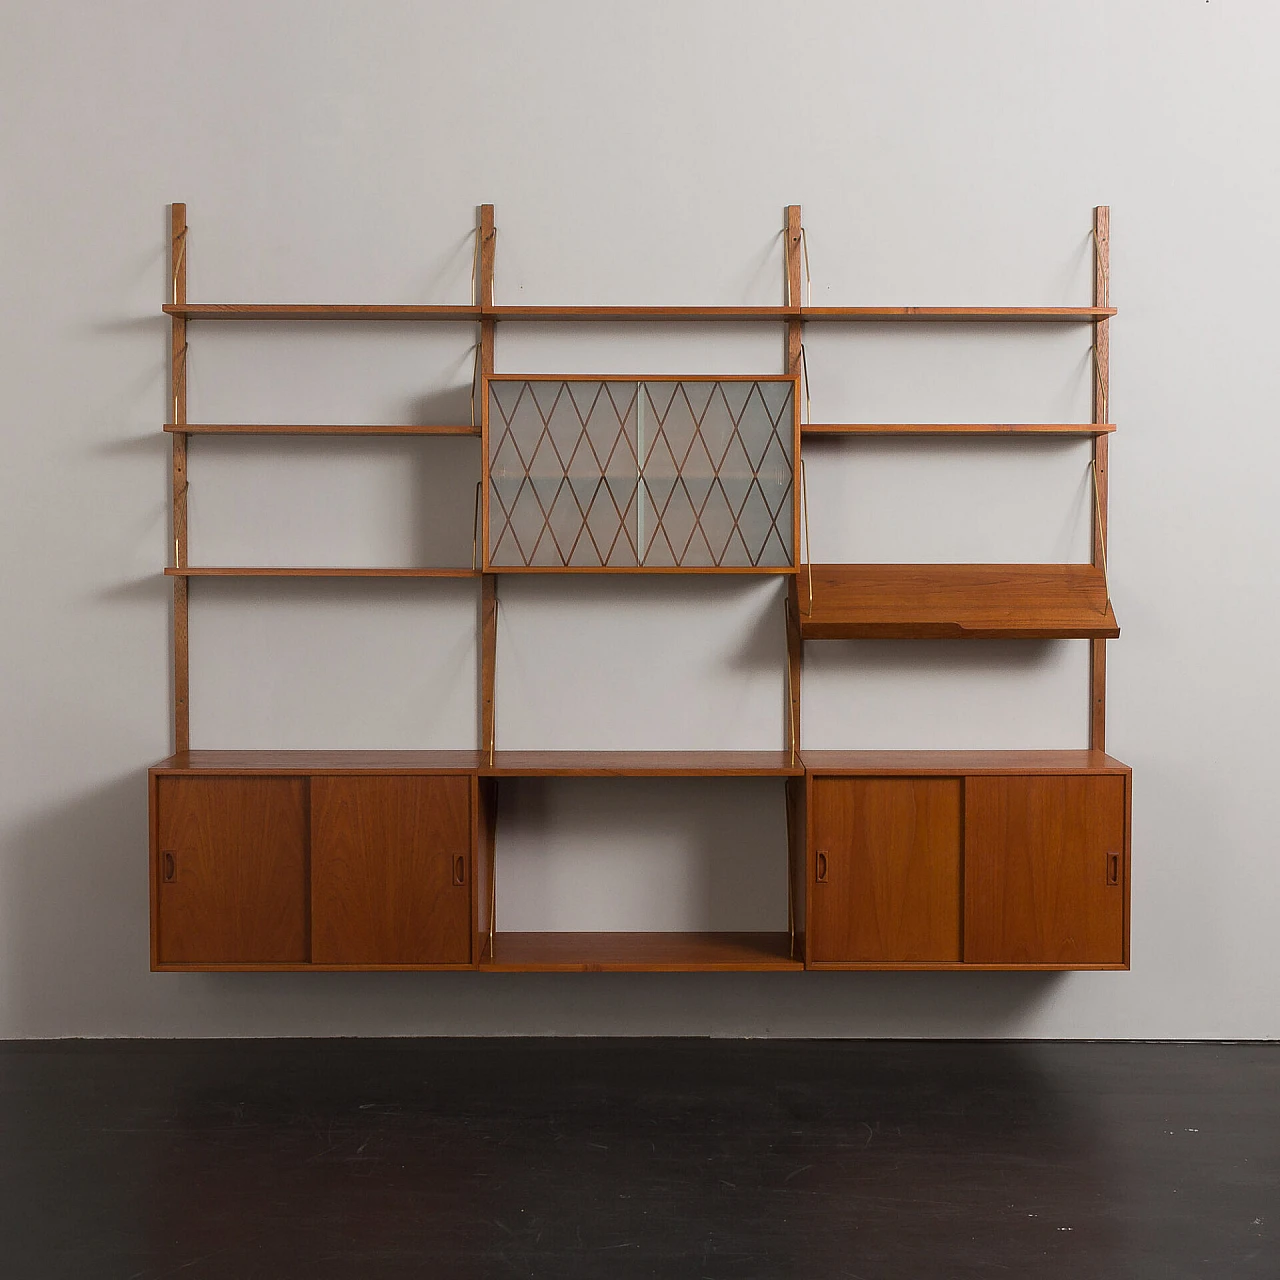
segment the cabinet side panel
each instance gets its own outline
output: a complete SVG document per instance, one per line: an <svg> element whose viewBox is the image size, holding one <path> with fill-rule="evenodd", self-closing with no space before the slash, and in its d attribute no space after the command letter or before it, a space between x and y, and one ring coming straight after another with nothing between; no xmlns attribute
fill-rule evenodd
<svg viewBox="0 0 1280 1280"><path fill-rule="evenodd" d="M307 960L307 863L306 778L160 777L156 783L156 849L155 890L158 898L156 960L161 963L303 962Z"/></svg>
<svg viewBox="0 0 1280 1280"><path fill-rule="evenodd" d="M319 776L312 780L312 960L317 963L368 964L468 964L471 958L470 889L472 863L470 819L471 779L464 776Z"/></svg>
<svg viewBox="0 0 1280 1280"><path fill-rule="evenodd" d="M1058 963L1119 964L1124 962L1124 919L1127 873L1125 854L1125 777L1079 775L1075 776L969 778L966 784L965 960L977 963Z"/></svg>
<svg viewBox="0 0 1280 1280"><path fill-rule="evenodd" d="M472 962L477 964L489 957L490 917L494 902L493 884L496 818L497 812L497 779L477 778L473 780L473 802L475 807L472 890L472 909L474 936Z"/></svg>

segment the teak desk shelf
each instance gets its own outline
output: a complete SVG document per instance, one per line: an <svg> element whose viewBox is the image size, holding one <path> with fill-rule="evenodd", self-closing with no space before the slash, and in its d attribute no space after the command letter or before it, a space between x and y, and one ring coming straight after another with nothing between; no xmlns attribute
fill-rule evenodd
<svg viewBox="0 0 1280 1280"><path fill-rule="evenodd" d="M171 240L171 437L173 445L174 754L150 770L151 966L158 971L775 972L809 970L1127 969L1132 772L1105 752L1105 641L1119 635L1106 580L1108 418L1109 210L1094 210L1094 304L1086 307L816 307L802 304L803 233L798 205L785 210L785 299L780 306L496 306L493 207L480 206L472 303L367 305L188 303L186 207L173 205ZM664 573L777 574L786 578L786 743L774 751L517 751L498 749L494 700L499 578L509 574ZM190 749L188 614L190 580L203 577L478 578L478 751L211 751ZM754 779L786 799L786 929L769 932L516 932L497 928L498 789L595 778L620 787L654 779ZM195 435L479 436L472 567L193 566L188 560L188 437ZM805 441L867 435L971 437L1056 434L1091 439L1095 532L1089 565L898 565L809 563L802 458ZM801 699L805 640L1086 639L1090 642L1090 746L1087 750L974 752L802 750ZM431 425L187 423L188 323L197 322L412 321L473 324L477 333L472 423ZM1044 424L804 423L808 378L802 338L807 323L1081 324L1093 327L1093 422ZM533 375L495 372L496 330L503 323L773 323L784 329L784 369L743 376Z"/></svg>
<svg viewBox="0 0 1280 1280"><path fill-rule="evenodd" d="M801 588L812 586L811 603L800 607L800 631L804 639L919 639L942 638L1013 639L1117 638L1119 634L1102 570L1090 565L1018 565L890 564L834 565L811 565L811 579L802 574Z"/></svg>

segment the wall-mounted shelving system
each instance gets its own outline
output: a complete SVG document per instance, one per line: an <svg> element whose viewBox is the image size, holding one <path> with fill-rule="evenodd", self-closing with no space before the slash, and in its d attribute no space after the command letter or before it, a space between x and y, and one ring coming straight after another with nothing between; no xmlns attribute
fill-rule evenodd
<svg viewBox="0 0 1280 1280"><path fill-rule="evenodd" d="M150 771L152 967L159 970L479 969L493 971L759 971L817 969L1116 969L1128 967L1131 770L1105 753L1106 641L1118 635L1106 574L1109 345L1109 210L1094 213L1094 298L1091 307L818 307L802 305L803 232L799 205L785 210L785 304L773 307L498 306L494 301L494 208L482 205L476 233L476 296L470 306L200 304L187 302L187 208L172 205L171 282L172 437L174 754ZM787 576L786 742L776 751L501 751L494 708L500 575L530 573L769 573ZM190 745L188 610L190 579L205 576L411 577L479 579L479 751L192 751ZM496 797L503 778L776 778L787 802L787 931L771 933L515 933L496 928ZM480 436L481 457L472 566L397 568L191 566L188 559L187 437L200 434ZM1027 434L1092 439L1093 549L1086 565L958 565L810 564L803 532L802 441L825 436L999 436ZM802 659L806 640L1086 638L1090 642L1090 749L1075 751L959 752L814 752L801 750ZM470 424L323 426L186 422L187 325L194 322L469 321L478 329ZM805 324L882 322L1076 323L1093 327L1093 421L1063 424L817 424L801 421ZM761 322L785 327L784 369L743 378L537 376L494 372L497 326L521 322Z"/></svg>

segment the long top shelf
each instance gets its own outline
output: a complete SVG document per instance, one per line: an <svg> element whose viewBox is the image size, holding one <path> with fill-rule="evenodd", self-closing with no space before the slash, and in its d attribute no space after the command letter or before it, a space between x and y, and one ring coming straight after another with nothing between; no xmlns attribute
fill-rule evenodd
<svg viewBox="0 0 1280 1280"><path fill-rule="evenodd" d="M477 321L573 322L717 321L728 322L801 320L823 322L948 321L1095 322L1116 315L1115 307L941 307L625 306L610 305L492 306L415 304L294 304L172 303L163 305L164 314L184 320L305 321Z"/></svg>

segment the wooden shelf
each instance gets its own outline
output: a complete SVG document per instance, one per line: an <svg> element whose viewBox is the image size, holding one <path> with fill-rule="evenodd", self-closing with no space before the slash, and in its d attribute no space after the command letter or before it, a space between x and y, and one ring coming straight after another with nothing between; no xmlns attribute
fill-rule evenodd
<svg viewBox="0 0 1280 1280"><path fill-rule="evenodd" d="M210 576L215 577L362 577L473 578L481 575L477 569L454 567L432 568L292 567L229 567L190 566L183 568L165 567L166 576L181 577Z"/></svg>
<svg viewBox="0 0 1280 1280"><path fill-rule="evenodd" d="M501 321L563 322L720 321L724 322L781 321L801 317L801 309L783 306L623 306L618 305L588 306L559 305L545 306L486 306L483 316Z"/></svg>
<svg viewBox="0 0 1280 1280"><path fill-rule="evenodd" d="M1009 321L1032 322L1091 322L1106 319L1116 315L1116 309L1107 307L867 307L809 306L801 308L801 318L807 321L838 321L843 322L916 320L998 322Z"/></svg>
<svg viewBox="0 0 1280 1280"><path fill-rule="evenodd" d="M1096 307L966 307L712 306L546 305L490 306L418 304L295 304L178 303L163 305L164 314L183 320L303 321L355 321L378 320L424 321L609 322L684 321L694 322L807 321L877 321L896 320L1090 322L1114 317L1117 309Z"/></svg>
<svg viewBox="0 0 1280 1280"><path fill-rule="evenodd" d="M782 751L496 751L491 765L485 760L480 769L483 776L535 777L540 776L578 777L733 777L752 776L775 777L800 776L805 771L799 757Z"/></svg>
<svg viewBox="0 0 1280 1280"><path fill-rule="evenodd" d="M298 774L399 773L419 774L470 773L477 770L482 760L477 751L443 750L398 751L394 750L195 750L177 753L153 766L153 771L178 774L223 773Z"/></svg>
<svg viewBox="0 0 1280 1280"><path fill-rule="evenodd" d="M816 424L806 423L801 426L802 437L842 436L948 436L952 435L973 436L1044 435L1094 437L1115 432L1115 424L986 424L872 423L848 424Z"/></svg>
<svg viewBox="0 0 1280 1280"><path fill-rule="evenodd" d="M803 567L798 577L801 635L807 639L987 638L994 639L1115 638L1119 633L1101 569L1087 564L1058 565L884 564L836 565L812 565L812 608L807 610L808 575Z"/></svg>
<svg viewBox="0 0 1280 1280"><path fill-rule="evenodd" d="M164 313L174 318L186 320L269 321L478 321L481 317L481 308L470 305L395 304L282 304L176 303L163 305Z"/></svg>
<svg viewBox="0 0 1280 1280"><path fill-rule="evenodd" d="M163 430L172 433L238 435L306 435L310 436L343 435L353 436L366 435L409 436L440 435L445 436L480 436L481 426L457 425L309 425L287 424L183 424L165 423Z"/></svg>
<svg viewBox="0 0 1280 1280"><path fill-rule="evenodd" d="M480 966L484 970L514 972L795 971L803 970L803 961L792 957L788 933L545 933L497 932L494 941L494 957L483 959Z"/></svg>
<svg viewBox="0 0 1280 1280"><path fill-rule="evenodd" d="M906 751L804 751L803 759L807 772L812 775L902 776L909 775L972 776L989 775L1130 773L1129 767L1100 750L1075 750L963 751L910 750Z"/></svg>

